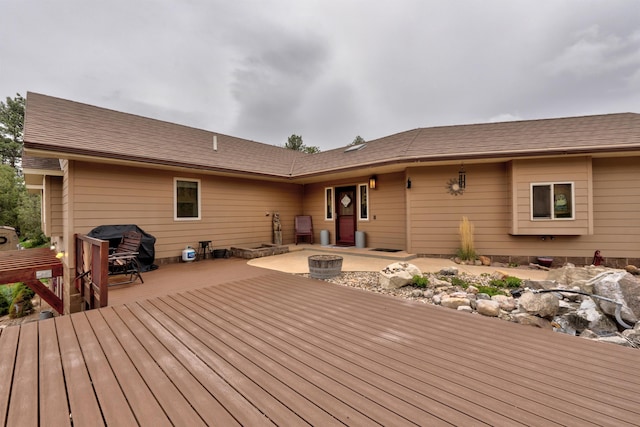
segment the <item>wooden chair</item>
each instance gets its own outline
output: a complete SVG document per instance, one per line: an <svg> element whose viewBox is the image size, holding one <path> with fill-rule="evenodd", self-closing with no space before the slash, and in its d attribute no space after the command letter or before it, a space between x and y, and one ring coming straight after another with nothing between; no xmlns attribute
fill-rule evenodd
<svg viewBox="0 0 640 427"><path fill-rule="evenodd" d="M299 237L304 237L309 236L309 243L313 245L313 235L312 216L295 216L295 243L297 246Z"/></svg>
<svg viewBox="0 0 640 427"><path fill-rule="evenodd" d="M139 263L137 257L142 238L142 234L135 231L128 231L123 234L122 240L112 253L108 256L108 270L110 276L121 275L128 275L129 279L115 283L109 283L109 285L117 285L121 284L132 283L139 279L141 283L144 283L141 275Z"/></svg>

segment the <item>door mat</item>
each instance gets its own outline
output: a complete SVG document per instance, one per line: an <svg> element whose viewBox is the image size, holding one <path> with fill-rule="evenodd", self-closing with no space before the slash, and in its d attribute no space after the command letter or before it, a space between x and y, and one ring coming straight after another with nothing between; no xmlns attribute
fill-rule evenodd
<svg viewBox="0 0 640 427"><path fill-rule="evenodd" d="M370 250L373 250L371 251L389 252L395 253L396 252L400 252L403 250L399 249L381 248L375 248Z"/></svg>

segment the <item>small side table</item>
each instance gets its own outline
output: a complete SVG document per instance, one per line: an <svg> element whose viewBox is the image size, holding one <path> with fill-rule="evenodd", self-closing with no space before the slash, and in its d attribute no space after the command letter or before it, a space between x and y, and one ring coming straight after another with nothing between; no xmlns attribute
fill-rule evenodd
<svg viewBox="0 0 640 427"><path fill-rule="evenodd" d="M206 259L208 253L209 254L210 254L212 259L213 257L213 248L211 244L212 240L207 240L203 241L199 241L198 256L198 260L202 260Z"/></svg>

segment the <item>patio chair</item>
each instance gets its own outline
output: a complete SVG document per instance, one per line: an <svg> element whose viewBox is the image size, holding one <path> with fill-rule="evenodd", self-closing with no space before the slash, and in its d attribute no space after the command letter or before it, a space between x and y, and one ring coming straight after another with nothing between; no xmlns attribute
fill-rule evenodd
<svg viewBox="0 0 640 427"><path fill-rule="evenodd" d="M132 283L139 279L141 283L144 283L141 275L139 263L137 257L142 238L142 234L135 231L128 231L123 233L122 240L112 253L108 256L108 272L109 276L122 275L127 275L130 277L126 280L114 283L109 283L109 285L115 285Z"/></svg>
<svg viewBox="0 0 640 427"><path fill-rule="evenodd" d="M309 243L313 245L313 235L312 216L295 216L295 243L297 246L299 237L309 237Z"/></svg>

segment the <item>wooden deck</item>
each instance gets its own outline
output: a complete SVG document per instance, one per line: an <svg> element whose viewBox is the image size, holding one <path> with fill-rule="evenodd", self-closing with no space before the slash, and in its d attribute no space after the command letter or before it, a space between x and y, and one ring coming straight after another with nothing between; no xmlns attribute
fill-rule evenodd
<svg viewBox="0 0 640 427"><path fill-rule="evenodd" d="M268 273L262 276L157 298L94 310L4 329L0 336L0 418L5 425L77 426L184 425L284 425L458 425L617 426L640 425L640 351L576 338L529 327L279 273Z"/></svg>

